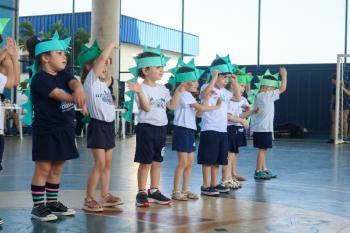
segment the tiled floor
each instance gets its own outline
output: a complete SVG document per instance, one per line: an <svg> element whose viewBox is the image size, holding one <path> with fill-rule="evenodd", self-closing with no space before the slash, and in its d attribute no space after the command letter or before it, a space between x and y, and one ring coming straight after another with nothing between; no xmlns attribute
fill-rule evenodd
<svg viewBox="0 0 350 233"><path fill-rule="evenodd" d="M122 197L125 203L117 208L107 210L101 214L85 213L80 209L85 195L85 188L88 174L93 162L90 151L86 149L83 141L78 138L78 144L81 155L79 159L67 162L62 179L60 198L65 203L77 210L76 217L64 217L53 223L43 223L30 219L30 213L32 204L29 190L33 166L31 159L31 138L26 136L22 142L17 138L7 137L3 164L4 168L0 176L0 215L6 223L0 228L0 232L29 232L33 233L90 232L106 233L113 232L246 232L262 233L266 232L283 233L350 232L350 145L340 145L336 147L329 144L301 142L275 142L274 148L268 152L268 163L270 168L279 175L278 179L257 183L253 178L257 151L251 145L242 149L238 161L239 172L248 178L241 189L218 197L202 197L197 201L173 203L172 207L155 205L149 208L136 208L134 204L137 187L136 175L137 164L132 163L135 145L135 137L118 140L114 153L111 183L111 190ZM161 188L164 193L171 194L173 173L178 159L168 144L163 164ZM202 178L200 165L195 164L191 181L191 190L199 193Z"/></svg>

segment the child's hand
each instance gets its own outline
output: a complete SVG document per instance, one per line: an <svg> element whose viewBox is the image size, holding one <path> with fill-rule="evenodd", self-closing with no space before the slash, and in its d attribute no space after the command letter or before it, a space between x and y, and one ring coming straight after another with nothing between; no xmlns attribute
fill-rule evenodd
<svg viewBox="0 0 350 233"><path fill-rule="evenodd" d="M215 82L217 79L219 74L219 70L214 70L214 72L212 74L212 80Z"/></svg>
<svg viewBox="0 0 350 233"><path fill-rule="evenodd" d="M86 116L89 114L86 104L82 107L82 113L85 117Z"/></svg>
<svg viewBox="0 0 350 233"><path fill-rule="evenodd" d="M210 92L206 95L202 95L203 99L206 101L207 101L214 95L216 95L215 91L211 90L213 91Z"/></svg>
<svg viewBox="0 0 350 233"><path fill-rule="evenodd" d="M6 38L6 48L7 52L12 58L17 59L18 57L18 52L19 50L15 40L11 38L7 37L9 38Z"/></svg>
<svg viewBox="0 0 350 233"><path fill-rule="evenodd" d="M241 123L245 129L249 128L249 123L244 119L243 118Z"/></svg>
<svg viewBox="0 0 350 233"><path fill-rule="evenodd" d="M76 89L74 93L72 94L74 101L74 103L78 105L78 107L83 109L86 104L86 102L87 98L82 88L78 88L80 89Z"/></svg>
<svg viewBox="0 0 350 233"><path fill-rule="evenodd" d="M256 107L256 108L252 110L252 114L255 114L259 112L259 107Z"/></svg>
<svg viewBox="0 0 350 233"><path fill-rule="evenodd" d="M230 76L232 83L232 84L235 83L237 83L237 76L235 74L231 74L231 78Z"/></svg>
<svg viewBox="0 0 350 233"><path fill-rule="evenodd" d="M129 82L128 81L127 86L130 91L135 91L133 92L140 93L142 90L140 84L136 82L135 83L131 82Z"/></svg>
<svg viewBox="0 0 350 233"><path fill-rule="evenodd" d="M222 103L222 99L220 97L217 99L216 106L221 106Z"/></svg>
<svg viewBox="0 0 350 233"><path fill-rule="evenodd" d="M244 111L248 112L250 110L250 106L245 104L244 103L241 107Z"/></svg>
<svg viewBox="0 0 350 233"><path fill-rule="evenodd" d="M176 89L175 91L180 92L180 93L186 90L187 88L187 84L185 83L181 83Z"/></svg>
<svg viewBox="0 0 350 233"><path fill-rule="evenodd" d="M285 67L280 67L279 74L280 72L281 77L286 77L287 75L287 71Z"/></svg>

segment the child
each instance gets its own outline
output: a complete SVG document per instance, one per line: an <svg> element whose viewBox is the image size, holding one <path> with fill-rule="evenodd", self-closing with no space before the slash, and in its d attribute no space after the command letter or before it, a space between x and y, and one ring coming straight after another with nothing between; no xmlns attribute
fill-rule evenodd
<svg viewBox="0 0 350 233"><path fill-rule="evenodd" d="M179 102L181 93L184 89L184 85L180 85L175 91L173 98L171 98L169 91L162 85L155 82L161 80L164 71L164 67L169 58L165 57L158 46L154 51L145 47L144 52L139 54L135 59L137 67L129 69L135 77L139 76L145 80L140 84L128 82L128 88L137 93L136 100L139 112L137 116L138 124L136 127L136 150L134 162L139 163L138 174L138 193L136 197L136 206L141 207L149 207L151 202L159 204L167 205L171 203L170 199L162 194L159 190L161 164L165 150L166 135L168 122L166 112L166 108L174 110ZM150 189L146 193L146 185L149 171L150 171L151 181Z"/></svg>
<svg viewBox="0 0 350 233"><path fill-rule="evenodd" d="M19 72L19 64L17 60L18 58L18 48L15 41L11 38L6 39L6 47L0 50L0 93L2 94L5 88L9 89L19 85L19 81L20 77ZM4 150L4 124L3 119L4 121L4 116L2 115L3 111L0 110L0 171L3 169L1 164ZM0 226L5 222L0 218ZM2 104L0 100L0 105Z"/></svg>
<svg viewBox="0 0 350 233"><path fill-rule="evenodd" d="M265 158L266 154L268 148L272 148L273 118L274 120L274 101L278 100L280 95L286 90L287 84L287 70L283 67L281 67L279 72L281 76L281 81L278 80L278 74L272 75L268 69L264 75L260 77L260 84L257 85L260 86L260 91L257 95L255 99L255 107L259 107L259 112L251 117L251 130L253 133L253 141L254 147L259 148L257 160L256 169L254 176L255 179L266 179L275 178L278 176L267 169Z"/></svg>
<svg viewBox="0 0 350 233"><path fill-rule="evenodd" d="M180 102L178 106L175 110L172 144L172 150L177 151L178 159L178 164L175 171L174 178L174 184L172 196L172 199L182 201L186 201L190 199L198 199L198 195L187 190L188 189L192 167L194 158L193 159L195 148L195 133L197 129L196 124L196 111L202 112L215 110L220 108L221 102L219 98L215 106L207 106L198 103L191 93L196 92L198 87L198 78L205 72L196 68L193 59L186 65L180 58L177 67L170 71L175 75L172 80L174 85L182 83L185 87L185 91L181 95ZM179 191L180 182L183 176L182 192Z"/></svg>
<svg viewBox="0 0 350 233"><path fill-rule="evenodd" d="M42 221L49 221L56 220L58 215L74 215L75 211L67 207L58 201L58 195L60 183L60 177L66 160L74 159L79 157L75 142L74 125L75 111L74 103L86 111L85 100L86 98L81 83L72 75L64 70L67 63L67 59L65 53L68 47L70 39L60 40L57 31L51 40L42 40L35 36L31 38L26 42L30 58L35 58L33 77L30 85L31 91L31 97L34 111L32 141L32 159L35 163L35 168L32 180L31 188L34 205L31 214L32 218ZM46 205L44 198L46 190Z"/></svg>
<svg viewBox="0 0 350 233"><path fill-rule="evenodd" d="M201 95L202 101L205 96L209 95L211 96L208 101L208 105L211 106L216 105L217 100L221 98L223 102L218 110L202 113L202 127L200 136L200 140L198 152L198 164L202 164L203 181L203 185L201 188L201 194L204 195L215 196L222 192L228 192L231 190L217 183L219 165L227 165L228 146L227 135L227 105L232 96L232 94L224 88L227 83L227 79L231 79L234 87L234 97L238 100L240 100L240 95L238 91L238 85L236 80L236 76L232 74L232 66L229 57L230 56L222 57L217 56L215 60L211 63L212 78L209 84L205 84L201 89Z"/></svg>
<svg viewBox="0 0 350 233"><path fill-rule="evenodd" d="M90 48L84 45L79 55L79 64L83 69L82 74L82 80L84 83L84 90L88 97L88 102L87 106L91 119L88 126L87 133L87 147L92 149L95 163L88 180L87 189L87 196L85 199L83 209L94 212L103 211L103 207L109 207L121 204L121 199L109 193L110 173L113 149L115 146L115 108L111 93L108 87L111 82L106 76L107 66L106 64L113 49L117 48L117 44L113 42L102 52L96 40ZM95 190L99 179L101 184L101 204L95 200Z"/></svg>
<svg viewBox="0 0 350 233"><path fill-rule="evenodd" d="M237 177L240 177L240 180L245 180L244 177L238 176L236 169L237 156L239 152L239 147L245 146L247 145L246 138L246 130L249 126L248 122L245 118L257 112L258 109L250 110L248 101L243 95L245 88L246 84L239 79L240 87L241 100L239 101L230 100L228 106L228 124L227 128L229 149L228 156L228 166L223 168L223 178L222 185L231 188L236 189L242 187ZM228 90L232 91L232 87L231 83L226 86ZM246 111L242 112L244 108Z"/></svg>

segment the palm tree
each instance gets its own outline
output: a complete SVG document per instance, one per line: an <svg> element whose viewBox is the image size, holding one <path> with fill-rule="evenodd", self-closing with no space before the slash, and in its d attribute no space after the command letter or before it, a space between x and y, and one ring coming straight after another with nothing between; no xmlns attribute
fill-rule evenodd
<svg viewBox="0 0 350 233"><path fill-rule="evenodd" d="M35 35L34 29L32 23L28 20L25 21L20 23L19 24L19 46L22 51L26 51L27 49L25 43L26 40Z"/></svg>

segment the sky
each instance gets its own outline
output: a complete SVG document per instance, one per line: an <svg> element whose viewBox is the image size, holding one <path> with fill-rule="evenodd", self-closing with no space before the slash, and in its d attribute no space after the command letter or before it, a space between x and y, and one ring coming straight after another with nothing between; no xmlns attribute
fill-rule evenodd
<svg viewBox="0 0 350 233"><path fill-rule="evenodd" d="M344 53L345 0L262 0L261 25L260 64L291 64L314 63L335 63L337 54ZM223 55L230 54L232 63L248 65L257 63L258 0L185 0L185 31L199 36L199 56L195 58L197 65L209 65L214 58L216 54ZM121 0L122 14L163 26L181 30L181 0ZM20 0L19 16L68 13L72 11L72 0ZM76 12L91 11L91 0L76 0ZM98 0L101 4L104 0Z"/></svg>

